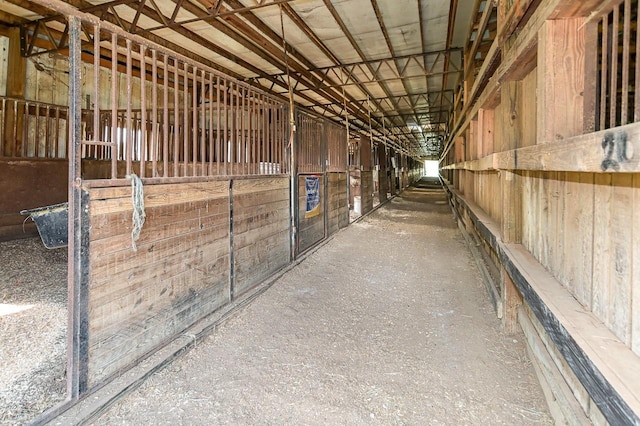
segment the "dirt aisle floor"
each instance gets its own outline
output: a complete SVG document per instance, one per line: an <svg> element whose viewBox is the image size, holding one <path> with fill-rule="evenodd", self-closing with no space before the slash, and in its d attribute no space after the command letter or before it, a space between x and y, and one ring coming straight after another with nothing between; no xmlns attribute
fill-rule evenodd
<svg viewBox="0 0 640 426"><path fill-rule="evenodd" d="M476 268L453 218L442 189L423 181L341 233L299 265L287 273L266 292L231 318L184 356L154 376L97 420L95 424L234 425L445 425L551 424L543 395L526 355L522 335L506 336L501 331Z"/></svg>

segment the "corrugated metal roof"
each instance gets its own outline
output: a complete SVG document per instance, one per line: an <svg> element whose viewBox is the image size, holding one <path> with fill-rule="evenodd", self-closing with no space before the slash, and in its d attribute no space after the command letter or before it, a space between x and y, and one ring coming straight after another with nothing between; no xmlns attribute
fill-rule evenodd
<svg viewBox="0 0 640 426"><path fill-rule="evenodd" d="M453 91L461 81L462 51L472 31L471 26L486 0L467 1L449 0L133 0L101 1L69 0L80 9L101 5L87 10L97 15L104 13L116 14L120 21L129 23L135 20L137 11L142 12L137 21L136 31L143 35L151 33L217 64L231 74L281 94L286 94L287 88L274 86L272 76L280 78L289 73L295 86L295 101L336 120L344 120L344 96L348 107L350 124L369 133L369 115L375 139L393 138L407 153L416 157L437 158L440 147L435 141L447 133L453 107ZM6 13L30 20L38 19L42 7L30 8L28 0L0 0L0 5ZM283 36L288 47L288 71L284 66ZM203 47L201 40L206 40L211 48Z"/></svg>

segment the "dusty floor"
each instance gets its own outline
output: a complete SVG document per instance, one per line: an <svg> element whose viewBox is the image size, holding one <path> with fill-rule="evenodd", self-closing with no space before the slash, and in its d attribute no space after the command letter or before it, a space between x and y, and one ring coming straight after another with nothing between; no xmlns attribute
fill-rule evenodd
<svg viewBox="0 0 640 426"><path fill-rule="evenodd" d="M441 189L424 184L411 189L344 231L274 284L269 290L225 323L187 354L151 378L98 419L95 424L146 424L191 425L232 424L304 425L551 424L544 399L526 354L522 336L504 336L490 307L481 280L460 235Z"/></svg>
<svg viewBox="0 0 640 426"><path fill-rule="evenodd" d="M19 240L0 242L0 424L21 424L63 400L66 392L65 371L65 360L67 313L67 249L47 250L38 237Z"/></svg>

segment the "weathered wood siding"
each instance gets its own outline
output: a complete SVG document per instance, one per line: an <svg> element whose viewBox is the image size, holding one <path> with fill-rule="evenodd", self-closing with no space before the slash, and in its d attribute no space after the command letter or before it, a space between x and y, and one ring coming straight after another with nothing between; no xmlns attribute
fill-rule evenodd
<svg viewBox="0 0 640 426"><path fill-rule="evenodd" d="M332 235L340 229L346 227L349 222L349 212L347 200L347 173L327 173L327 179L328 183L327 188L327 231L328 235Z"/></svg>
<svg viewBox="0 0 640 426"><path fill-rule="evenodd" d="M361 173L361 180L360 184L361 192L361 211L363 215L369 212L373 209L373 173L370 171L364 171L364 169Z"/></svg>
<svg viewBox="0 0 640 426"><path fill-rule="evenodd" d="M233 295L237 296L251 289L290 262L290 182L288 177L235 180L232 187L233 210L233 254L234 258L233 289Z"/></svg>
<svg viewBox="0 0 640 426"><path fill-rule="evenodd" d="M229 238L229 181L199 183L152 185L145 186L145 200L146 220L137 244L137 251L133 251L130 233L132 212L131 189L127 187L111 188L90 188L89 210L91 227L89 246L89 291L88 370L89 386L94 385L123 368L230 300L229 281L230 243Z"/></svg>
<svg viewBox="0 0 640 426"><path fill-rule="evenodd" d="M464 109L460 110L442 162L452 189L452 203L466 230L481 237L494 255L488 257L500 271L499 285L505 329L511 332L521 326L557 423L632 424L640 423L640 233L640 98L638 94L640 63L635 57L637 20L636 4L626 0L605 3L576 1L556 2L543 0L523 17L524 21L499 22L498 35L486 63L497 60L495 70L482 69L484 76L465 75ZM586 18L596 4L600 7L598 16Z"/></svg>

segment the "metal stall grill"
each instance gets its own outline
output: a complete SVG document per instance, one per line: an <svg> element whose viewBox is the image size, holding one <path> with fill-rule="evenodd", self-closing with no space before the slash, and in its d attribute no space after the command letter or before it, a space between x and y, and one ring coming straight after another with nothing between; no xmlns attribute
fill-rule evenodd
<svg viewBox="0 0 640 426"><path fill-rule="evenodd" d="M295 245L296 254L302 253L343 227L348 226L347 165L347 132L345 128L331 121L298 109L296 113L296 161L297 167L296 174L295 197L297 201L295 208L296 227L297 231Z"/></svg>

